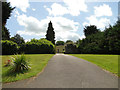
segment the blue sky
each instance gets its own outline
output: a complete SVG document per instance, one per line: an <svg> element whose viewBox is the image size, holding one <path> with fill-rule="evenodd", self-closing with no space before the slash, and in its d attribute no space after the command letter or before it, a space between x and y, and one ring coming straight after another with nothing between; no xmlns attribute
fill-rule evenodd
<svg viewBox="0 0 120 90"><path fill-rule="evenodd" d="M19 34L27 41L33 38L39 39L41 38L45 38L46 33L49 21L51 20L52 21L56 37L55 39L58 40L64 40L62 41L70 40L77 41L75 40L81 39L85 37L83 31L84 27L88 25L96 25L99 29L103 31L106 26L107 28L109 24L113 25L116 22L118 14L118 2L87 2L84 0L63 0L63 2L30 2L27 0L10 0L11 4L11 6L16 7L6 25L10 32L11 36L13 36L17 33Z"/></svg>

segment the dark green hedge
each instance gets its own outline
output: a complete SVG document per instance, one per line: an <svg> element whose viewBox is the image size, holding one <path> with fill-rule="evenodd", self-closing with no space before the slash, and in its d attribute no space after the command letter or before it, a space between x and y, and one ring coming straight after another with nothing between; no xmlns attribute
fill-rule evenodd
<svg viewBox="0 0 120 90"><path fill-rule="evenodd" d="M18 45L12 41L7 40L3 40L1 41L2 47L2 55L9 55L16 54L18 51Z"/></svg>
<svg viewBox="0 0 120 90"><path fill-rule="evenodd" d="M78 49L77 49L76 45L72 44L67 44L65 47L65 54L74 54L78 53Z"/></svg>
<svg viewBox="0 0 120 90"><path fill-rule="evenodd" d="M41 40L33 39L32 40L26 43L19 46L15 43L13 41L7 40L3 40L1 41L2 45L2 54L5 55L10 55L19 53L19 54L23 53L30 54L54 54L55 52L55 46L49 41L45 39L39 39Z"/></svg>
<svg viewBox="0 0 120 90"><path fill-rule="evenodd" d="M19 52L23 52L27 54L50 54L55 53L55 46L49 41L45 39L39 39L41 40L33 39L32 40L26 43L26 44L21 46L19 50L21 51Z"/></svg>

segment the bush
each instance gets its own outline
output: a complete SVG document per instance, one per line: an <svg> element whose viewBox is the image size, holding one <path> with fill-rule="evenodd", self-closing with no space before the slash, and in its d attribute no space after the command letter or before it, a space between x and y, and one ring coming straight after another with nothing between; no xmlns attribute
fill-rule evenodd
<svg viewBox="0 0 120 90"><path fill-rule="evenodd" d="M78 53L78 51L76 45L72 44L67 44L65 47L65 54L69 54Z"/></svg>
<svg viewBox="0 0 120 90"><path fill-rule="evenodd" d="M2 54L5 55L9 55L16 54L18 50L18 45L12 41L7 40L3 40L1 41L2 47Z"/></svg>
<svg viewBox="0 0 120 90"><path fill-rule="evenodd" d="M101 49L98 44L97 45L94 41L93 43L88 43L85 47L84 45L83 49L84 52L82 53L89 54L100 54L101 50Z"/></svg>
<svg viewBox="0 0 120 90"><path fill-rule="evenodd" d="M19 48L19 49L18 53L21 54L25 53L26 44L21 44Z"/></svg>
<svg viewBox="0 0 120 90"><path fill-rule="evenodd" d="M11 74L16 73L24 73L24 72L29 70L30 69L30 65L29 62L24 55L25 54L23 54L19 56L17 55L14 59L12 56L12 64L9 71Z"/></svg>
<svg viewBox="0 0 120 90"><path fill-rule="evenodd" d="M45 39L35 40L37 39L32 39L32 40L26 43L25 48L23 47L21 47L25 49L25 53L30 54L51 54L55 53L55 46L49 41Z"/></svg>

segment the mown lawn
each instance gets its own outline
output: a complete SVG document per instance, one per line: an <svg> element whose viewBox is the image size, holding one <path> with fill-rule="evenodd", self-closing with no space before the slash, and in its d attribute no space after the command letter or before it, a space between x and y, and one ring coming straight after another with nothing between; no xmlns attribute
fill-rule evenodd
<svg viewBox="0 0 120 90"><path fill-rule="evenodd" d="M6 60L10 59L10 56L12 55L8 55L2 56L2 82L11 82L19 80L26 79L33 76L37 75L38 73L42 71L47 64L50 59L55 55L53 54L26 54L26 56L25 54L26 58L30 60L31 67L31 71L30 69L27 73L21 74L19 74L15 76L11 76L6 74L7 70L8 72L9 66L8 67L4 67L5 63Z"/></svg>
<svg viewBox="0 0 120 90"><path fill-rule="evenodd" d="M102 68L115 74L118 75L118 55L102 55L88 54L68 54L82 59L83 59L93 63ZM119 75L120 77L120 74Z"/></svg>

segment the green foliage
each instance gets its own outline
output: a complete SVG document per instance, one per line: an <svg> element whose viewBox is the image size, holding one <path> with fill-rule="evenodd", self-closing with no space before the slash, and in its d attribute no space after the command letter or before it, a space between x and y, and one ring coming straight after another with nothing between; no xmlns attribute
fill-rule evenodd
<svg viewBox="0 0 120 90"><path fill-rule="evenodd" d="M6 24L7 20L8 18L9 20L9 16L10 18L12 11L15 9L11 7L10 4L11 3L6 2L2 2L2 25L3 23L2 27L3 26Z"/></svg>
<svg viewBox="0 0 120 90"><path fill-rule="evenodd" d="M111 25L108 29L107 27L104 33L104 41L105 39L104 43L104 47L108 53L119 54L120 54L120 25L117 25L120 23L118 23L112 27Z"/></svg>
<svg viewBox="0 0 120 90"><path fill-rule="evenodd" d="M56 44L56 46L60 45L64 45L64 41L57 41Z"/></svg>
<svg viewBox="0 0 120 90"><path fill-rule="evenodd" d="M93 34L91 35L81 41L78 46L79 52L80 53L89 53L96 54L94 53L98 54L96 53L102 53L102 49L103 43L102 44L103 40L100 38L103 38L103 33L101 32L97 32L99 33Z"/></svg>
<svg viewBox="0 0 120 90"><path fill-rule="evenodd" d="M72 40L67 40L66 43L73 42Z"/></svg>
<svg viewBox="0 0 120 90"><path fill-rule="evenodd" d="M52 24L51 20L48 26L47 34L46 35L46 39L50 41L55 45L55 39L54 41L55 37L55 34L54 29L52 25Z"/></svg>
<svg viewBox="0 0 120 90"><path fill-rule="evenodd" d="M3 25L2 32L2 40L10 40L10 33L8 29L4 26Z"/></svg>
<svg viewBox="0 0 120 90"><path fill-rule="evenodd" d="M12 41L18 44L18 46L22 46L20 45L25 44L25 42L23 38L24 37L22 37L18 34L15 35L15 36L11 38L11 42Z"/></svg>
<svg viewBox="0 0 120 90"><path fill-rule="evenodd" d="M77 45L77 48L82 42L82 40L80 39L78 40L77 40L75 44Z"/></svg>
<svg viewBox="0 0 120 90"><path fill-rule="evenodd" d="M79 53L98 54L120 54L120 24L118 20L117 23L113 26L109 26L109 28L107 28L102 32L99 31L95 29L95 33L94 31L90 32L90 30L91 30L93 29L89 29L88 32L84 32L87 37L86 38L81 40L77 45L78 45L78 49ZM90 27L92 26L87 26Z"/></svg>
<svg viewBox="0 0 120 90"><path fill-rule="evenodd" d="M26 48L26 44L24 43L20 45L18 53L21 54L21 53L25 53Z"/></svg>
<svg viewBox="0 0 120 90"><path fill-rule="evenodd" d="M2 54L5 55L10 55L20 53L35 54L43 54L41 53L46 54L50 54L48 53L52 54L55 53L55 46L49 41L45 39L39 39L41 40L33 39L32 40L26 43L23 43L19 45L21 46L16 45L18 44L12 41L7 40L3 40L1 41L2 43Z"/></svg>
<svg viewBox="0 0 120 90"><path fill-rule="evenodd" d="M2 54L5 55L9 55L16 54L18 50L18 48L17 44L12 41L7 40L3 40L1 41L2 47Z"/></svg>
<svg viewBox="0 0 120 90"><path fill-rule="evenodd" d="M40 53L46 54L51 53L55 53L55 46L49 41L45 39L35 40L37 39L32 39L31 41L26 43L25 48L25 53L32 54L42 54Z"/></svg>
<svg viewBox="0 0 120 90"><path fill-rule="evenodd" d="M74 53L78 53L78 51L76 45L72 44L67 44L65 47L65 53L70 54Z"/></svg>
<svg viewBox="0 0 120 90"><path fill-rule="evenodd" d="M5 26L5 25L7 21L7 18L8 20L11 15L12 11L13 10L15 9L11 7L10 4L11 3L6 2L2 2L2 40L10 40L10 35L9 31Z"/></svg>
<svg viewBox="0 0 120 90"><path fill-rule="evenodd" d="M99 32L99 31L95 25L91 25L89 26L85 26L84 31L84 33L86 37L92 34L94 34L98 32Z"/></svg>
<svg viewBox="0 0 120 90"><path fill-rule="evenodd" d="M9 73L13 74L14 73L23 73L29 70L30 69L30 65L28 60L26 58L24 54L23 54L19 56L17 55L14 59L14 57L11 58L13 63L12 64L10 68Z"/></svg>

